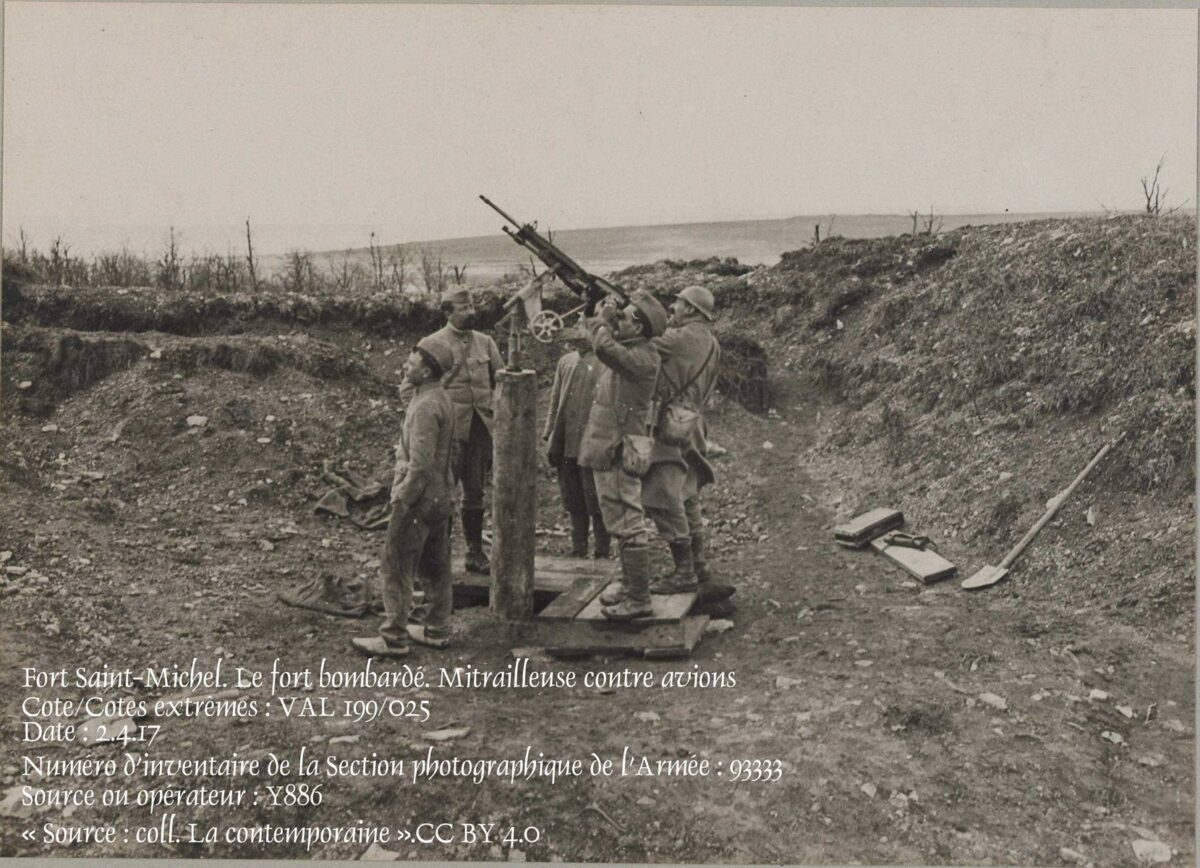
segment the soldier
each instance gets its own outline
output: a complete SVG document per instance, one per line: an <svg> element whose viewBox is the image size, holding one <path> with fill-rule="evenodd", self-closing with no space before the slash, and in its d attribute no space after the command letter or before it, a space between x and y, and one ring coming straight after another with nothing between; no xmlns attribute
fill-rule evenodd
<svg viewBox="0 0 1200 868"><path fill-rule="evenodd" d="M571 521L572 557L588 557L589 519L595 540L594 558L608 558L610 554L610 537L604 523L591 470L578 465L581 442L594 399L601 367L593 353L588 334L574 329L571 338L577 347L561 357L557 365L552 387L543 437L547 444L547 458L556 471L562 501Z"/></svg>
<svg viewBox="0 0 1200 868"><path fill-rule="evenodd" d="M412 394L396 449L396 462L391 493L391 509L383 558L383 598L385 614L378 636L351 639L352 646L368 656L403 657L409 653L409 640L440 649L449 644L447 622L453 605L449 545L449 519L453 512L454 485L452 459L456 410L440 380L456 361L451 346L430 336L420 341L407 359L405 375ZM414 577L419 561L427 571L428 609L422 625L408 624Z"/></svg>
<svg viewBox="0 0 1200 868"><path fill-rule="evenodd" d="M649 550L642 503L641 479L624 471L624 442L627 435L646 435L651 423L650 417L660 361L649 340L663 333L668 315L660 303L646 292L636 292L622 310L605 303L598 316L586 323L597 359L604 365L580 449L579 466L592 469L606 528L617 538L623 576L621 597L601 610L611 620L623 621L652 614L649 592Z"/></svg>
<svg viewBox="0 0 1200 868"><path fill-rule="evenodd" d="M651 589L654 593L676 593L698 589L697 604L715 603L729 598L736 591L732 586L719 582L708 569L700 490L715 479L707 459L706 427L703 411L716 386L721 349L711 327L716 316L713 294L703 286L693 285L681 290L673 304L670 325L663 336L651 342L662 358L659 395L663 400L673 398L700 413L685 445L681 450L686 467L681 480L673 462L656 465L644 488L644 502L660 533L668 538L676 570L653 583Z"/></svg>
<svg viewBox="0 0 1200 868"><path fill-rule="evenodd" d="M470 329L475 310L468 292L463 286L445 290L442 296L442 309L447 318L447 325L429 337L448 345L454 354L453 362L442 377L442 384L454 405L456 414L455 424L458 447L454 470L455 485L461 482L463 488L462 520L467 549L465 566L468 571L487 574L491 567L482 545L485 479L492 453L493 393L496 372L503 368L503 360L495 341L486 334ZM412 389L407 383L401 389L401 399L406 400Z"/></svg>

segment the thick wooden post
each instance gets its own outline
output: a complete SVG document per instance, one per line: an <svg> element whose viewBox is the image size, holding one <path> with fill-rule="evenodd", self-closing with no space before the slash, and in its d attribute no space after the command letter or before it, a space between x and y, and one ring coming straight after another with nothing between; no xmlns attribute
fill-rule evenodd
<svg viewBox="0 0 1200 868"><path fill-rule="evenodd" d="M533 370L503 371L497 372L497 388L494 420L493 533L490 607L493 612L508 620L523 620L533 616L537 459L536 374Z"/></svg>

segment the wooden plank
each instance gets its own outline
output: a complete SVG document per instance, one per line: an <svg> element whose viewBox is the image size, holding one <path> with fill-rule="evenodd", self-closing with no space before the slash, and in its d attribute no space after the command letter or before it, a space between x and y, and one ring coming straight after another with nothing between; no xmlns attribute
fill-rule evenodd
<svg viewBox="0 0 1200 868"><path fill-rule="evenodd" d="M668 595L651 595L653 614L647 617L636 619L630 623L636 626L644 626L678 621L686 615L696 600L696 592ZM597 595L576 615L576 620L593 621L608 621L601 611L602 606Z"/></svg>
<svg viewBox="0 0 1200 868"><path fill-rule="evenodd" d="M646 648L643 653L646 658L658 658L690 655L699 642L710 619L709 616L700 615L687 617L682 620L683 630L683 645L677 648Z"/></svg>
<svg viewBox="0 0 1200 868"><path fill-rule="evenodd" d="M534 585L536 591L548 591L557 594L568 592L580 577L605 577L606 581L614 580L620 571L618 562L609 560L593 561L588 560L538 556L535 560ZM452 560L452 575L455 586L465 586L482 589L485 596L490 592L491 576L466 572L462 556Z"/></svg>
<svg viewBox="0 0 1200 868"><path fill-rule="evenodd" d="M543 619L572 619L610 583L610 577L603 575L597 576L586 576L578 578L571 589L561 594L536 616Z"/></svg>
<svg viewBox="0 0 1200 868"><path fill-rule="evenodd" d="M904 517L900 511L888 508L878 508L853 518L848 522L833 528L835 539L839 544L854 548L862 548L872 539L903 525Z"/></svg>
<svg viewBox="0 0 1200 868"><path fill-rule="evenodd" d="M958 571L956 566L935 552L928 550L922 550L901 546L887 545L877 538L869 544L875 550L927 585L953 576Z"/></svg>

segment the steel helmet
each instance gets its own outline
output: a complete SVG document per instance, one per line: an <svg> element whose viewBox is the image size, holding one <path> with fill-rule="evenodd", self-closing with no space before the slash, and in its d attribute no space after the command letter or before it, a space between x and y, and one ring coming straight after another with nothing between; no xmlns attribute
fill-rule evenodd
<svg viewBox="0 0 1200 868"><path fill-rule="evenodd" d="M446 374L453 368L455 360L454 352L451 346L446 342L431 335L420 340L416 348L433 359L441 369L439 376Z"/></svg>
<svg viewBox="0 0 1200 868"><path fill-rule="evenodd" d="M649 324L651 338L661 336L666 330L668 318L667 312L661 303L648 292L640 290L630 295L630 303L638 309Z"/></svg>
<svg viewBox="0 0 1200 868"><path fill-rule="evenodd" d="M710 321L714 321L715 302L713 293L701 285L691 285L680 291L677 297L685 301Z"/></svg>

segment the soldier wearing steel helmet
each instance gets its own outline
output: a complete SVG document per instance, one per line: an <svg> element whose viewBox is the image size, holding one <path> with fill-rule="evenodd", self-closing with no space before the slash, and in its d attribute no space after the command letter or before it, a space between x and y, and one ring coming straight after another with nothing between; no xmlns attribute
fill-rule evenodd
<svg viewBox="0 0 1200 868"><path fill-rule="evenodd" d="M651 342L663 361L659 387L659 398L665 401L674 396L701 413L686 445L679 450L686 467L681 475L675 463L666 463L651 476L643 490L644 502L660 533L669 542L675 571L654 581L650 589L656 593L698 592L697 604L715 603L726 599L734 593L733 587L718 581L708 568L706 537L702 519L701 488L714 481L714 473L707 460L706 426L703 411L715 388L719 371L720 347L713 330L715 307L713 294L703 286L691 285L679 292L672 306L671 320L665 333Z"/></svg>
<svg viewBox="0 0 1200 868"><path fill-rule="evenodd" d="M448 324L428 337L447 345L453 354L453 362L444 373L442 383L455 408L457 448L454 475L456 485L461 481L463 491L461 516L467 547L465 567L470 572L487 573L491 568L482 543L485 509L484 494L487 470L492 456L493 394L496 372L503 368L503 360L495 341L488 335L470 328L476 312L466 287L453 287L442 294L441 305ZM401 388L401 400L405 400L412 390L407 385Z"/></svg>
<svg viewBox="0 0 1200 868"><path fill-rule="evenodd" d="M605 617L618 622L652 614L649 592L649 551L642 497L642 479L623 471L622 449L626 434L646 435L650 429L653 400L661 361L649 341L664 333L668 316L662 305L647 292L632 293L628 304L619 309L610 303L601 306L598 316L585 322L597 358L604 367L596 389L596 397L585 428L578 464L592 470L605 526L618 543L624 592L620 600L601 609Z"/></svg>
<svg viewBox="0 0 1200 868"><path fill-rule="evenodd" d="M449 519L453 512L454 486L452 459L455 448L456 410L440 380L456 361L452 346L429 335L416 344L406 363L405 376L411 395L397 447L391 495L391 508L382 561L382 579L385 616L378 635L351 639L352 646L369 656L402 657L408 653L410 640L437 648L448 645L448 619L453 605L449 545ZM419 563L425 574L428 610L421 625L408 625L414 578Z"/></svg>

